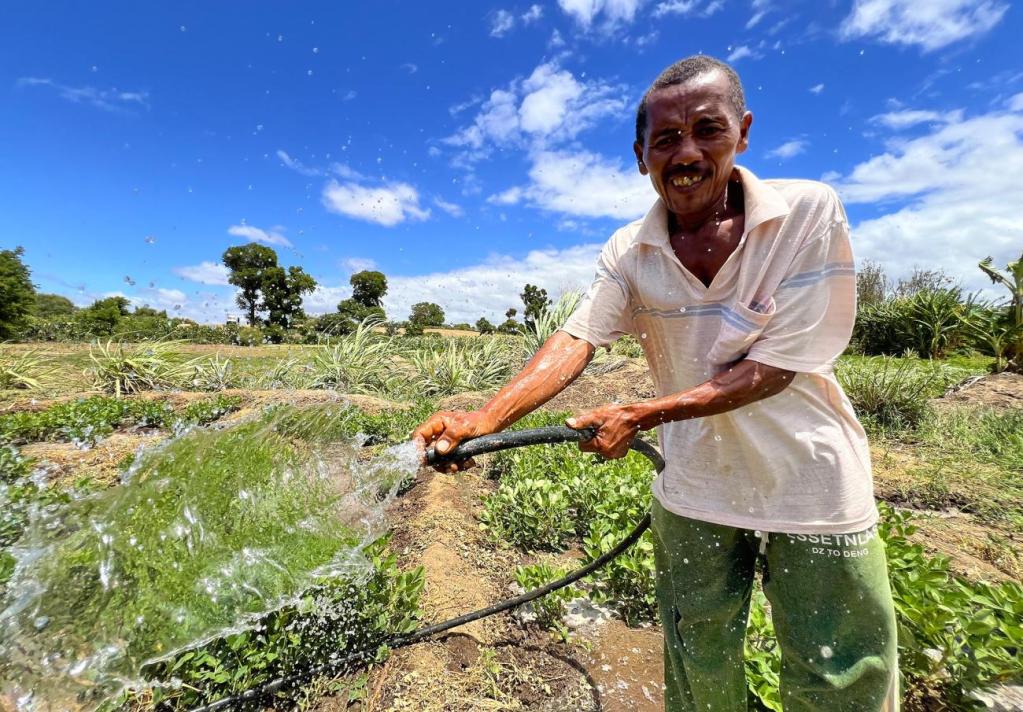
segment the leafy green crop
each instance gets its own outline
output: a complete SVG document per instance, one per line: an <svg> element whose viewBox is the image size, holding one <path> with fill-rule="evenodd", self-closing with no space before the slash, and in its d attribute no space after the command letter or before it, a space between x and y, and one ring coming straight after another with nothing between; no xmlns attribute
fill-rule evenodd
<svg viewBox="0 0 1023 712"><path fill-rule="evenodd" d="M20 679L56 701L76 693L81 667L99 695L117 689L122 680L136 678L140 669L213 638L256 625L261 617L288 605L319 580L361 581L367 568L359 553L379 507L371 482L405 476L391 472L405 467L400 459L355 467L356 449L346 441L331 444L330 461L317 457L315 444L281 434L271 416L221 431L193 431L142 460L129 484L75 500L62 507L39 513L19 542L19 549L34 558L30 567L16 569L10 587L31 597L5 621L4 649L0 650L0 677Z"/></svg>
<svg viewBox="0 0 1023 712"><path fill-rule="evenodd" d="M535 600L529 604L539 626L556 631L565 640L568 636L568 630L562 621L566 611L566 604L579 596L580 592L573 584L552 592ZM546 564L534 564L516 567L515 581L525 591L534 590L563 577L569 573L567 569L552 567Z"/></svg>
<svg viewBox="0 0 1023 712"><path fill-rule="evenodd" d="M98 396L60 403L40 411L21 411L0 416L0 441L19 443L52 440L66 440L92 442L113 432L115 428L131 425L142 427L168 427L178 422L200 424L207 424L238 408L241 399L219 395L212 399L194 402L185 407L180 414L176 414L167 402L156 400L132 400Z"/></svg>

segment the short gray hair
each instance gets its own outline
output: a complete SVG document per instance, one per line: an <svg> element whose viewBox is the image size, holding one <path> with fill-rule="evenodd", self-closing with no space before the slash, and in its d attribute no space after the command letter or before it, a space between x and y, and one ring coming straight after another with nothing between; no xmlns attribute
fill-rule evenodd
<svg viewBox="0 0 1023 712"><path fill-rule="evenodd" d="M726 63L706 55L694 55L678 61L664 69L643 95L637 110L636 121L636 141L643 145L647 123L647 103L650 95L657 90L684 83L696 77L715 71L724 72L729 84L729 101L738 120L746 113L744 93L741 81L734 69Z"/></svg>

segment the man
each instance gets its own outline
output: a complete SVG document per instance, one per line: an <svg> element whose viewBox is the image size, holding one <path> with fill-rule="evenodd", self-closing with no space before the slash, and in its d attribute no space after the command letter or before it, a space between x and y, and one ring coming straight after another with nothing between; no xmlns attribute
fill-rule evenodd
<svg viewBox="0 0 1023 712"><path fill-rule="evenodd" d="M635 335L643 347L659 397L651 401L603 407L568 419L569 427L598 429L580 448L610 458L623 457L636 433L657 426L667 466L654 484L653 522L659 613L665 636L665 705L667 710L746 710L743 643L756 561L763 560L764 585L782 652L781 692L786 712L897 710L895 621L882 542L875 535L876 513L866 437L831 369L849 341L855 314L855 281L845 212L831 188L813 181L762 181L734 161L747 148L752 117L745 106L741 83L730 66L701 55L667 67L646 93L637 111L635 153L640 173L649 177L660 198L645 218L616 231L600 255L595 281L577 311L512 381L478 412L435 414L416 430L415 439L444 453L462 440L503 429L557 394L582 372L596 350L624 334Z"/></svg>

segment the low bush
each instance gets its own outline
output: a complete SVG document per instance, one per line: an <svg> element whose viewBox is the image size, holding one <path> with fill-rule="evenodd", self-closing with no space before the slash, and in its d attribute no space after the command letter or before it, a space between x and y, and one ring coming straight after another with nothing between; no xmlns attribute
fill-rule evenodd
<svg viewBox="0 0 1023 712"><path fill-rule="evenodd" d="M573 585L569 585L539 598L528 604L538 626L557 632L565 640L568 636L568 631L562 620L566 612L566 605L582 593ZM524 592L539 588L565 576L570 572L566 569L552 567L546 564L534 564L525 566L517 566L515 573L515 581Z"/></svg>
<svg viewBox="0 0 1023 712"><path fill-rule="evenodd" d="M499 388L512 375L516 362L510 351L501 340L491 338L485 339L453 338L444 340L440 349L419 350L407 351L407 358L414 372L409 383L413 392L429 397L445 396L467 391L477 391Z"/></svg>
<svg viewBox="0 0 1023 712"><path fill-rule="evenodd" d="M186 378L192 367L192 362L182 362L175 350L179 344L175 342L161 341L132 345L111 341L95 342L90 349L90 359L93 365L87 370L97 388L104 392L120 396L177 385Z"/></svg>
<svg viewBox="0 0 1023 712"><path fill-rule="evenodd" d="M952 371L936 364L903 359L881 358L857 361L840 361L836 370L837 377L864 425L881 430L897 430L917 428L929 411L929 399L940 394L955 377Z"/></svg>
<svg viewBox="0 0 1023 712"><path fill-rule="evenodd" d="M41 388L44 380L52 371L49 359L35 351L17 353L6 349L0 349L0 390L12 390L16 389L33 390Z"/></svg>
<svg viewBox="0 0 1023 712"><path fill-rule="evenodd" d="M502 482L497 492L487 498L481 518L482 525L495 539L528 550L560 550L576 530L570 509L574 497L567 484L543 478L524 477Z"/></svg>
<svg viewBox="0 0 1023 712"><path fill-rule="evenodd" d="M166 685L155 684L150 690L135 692L134 697L146 699L152 705L165 705L173 709L187 709L240 693L273 679L338 660L340 651L367 651L365 656L332 671L337 674L380 659L386 654L382 642L386 637L415 630L419 620L418 601L425 581L422 569L400 572L395 555L387 553L388 537L383 537L364 550L373 568L368 577L322 583L307 591L298 605L288 606L267 616L252 630L220 638L200 648L185 651L148 669L147 674ZM302 695L300 690L285 692L281 704L291 698L287 695Z"/></svg>
<svg viewBox="0 0 1023 712"><path fill-rule="evenodd" d="M386 392L394 377L391 353L392 338L377 334L374 330L380 323L372 319L368 319L359 324L355 331L335 339L328 345L319 348L313 360L308 388L330 389L353 394Z"/></svg>
<svg viewBox="0 0 1023 712"><path fill-rule="evenodd" d="M220 396L209 400L192 402L177 415L168 403L158 400L130 400L99 396L64 402L39 411L21 411L0 415L0 442L19 443L58 440L91 443L110 434L115 428L127 426L167 428L177 422L207 424L239 408L240 398Z"/></svg>

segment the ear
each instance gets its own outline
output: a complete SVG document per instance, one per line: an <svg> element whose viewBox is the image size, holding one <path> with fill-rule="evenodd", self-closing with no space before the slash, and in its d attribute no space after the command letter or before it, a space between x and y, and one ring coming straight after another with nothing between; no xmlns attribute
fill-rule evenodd
<svg viewBox="0 0 1023 712"><path fill-rule="evenodd" d="M736 147L736 154L744 153L747 149L749 144L749 133L753 118L752 113L747 111L743 116L740 122L740 137Z"/></svg>
<svg viewBox="0 0 1023 712"><path fill-rule="evenodd" d="M645 164L643 156L643 145L637 141L633 146L637 161L640 174L646 176L649 172Z"/></svg>

